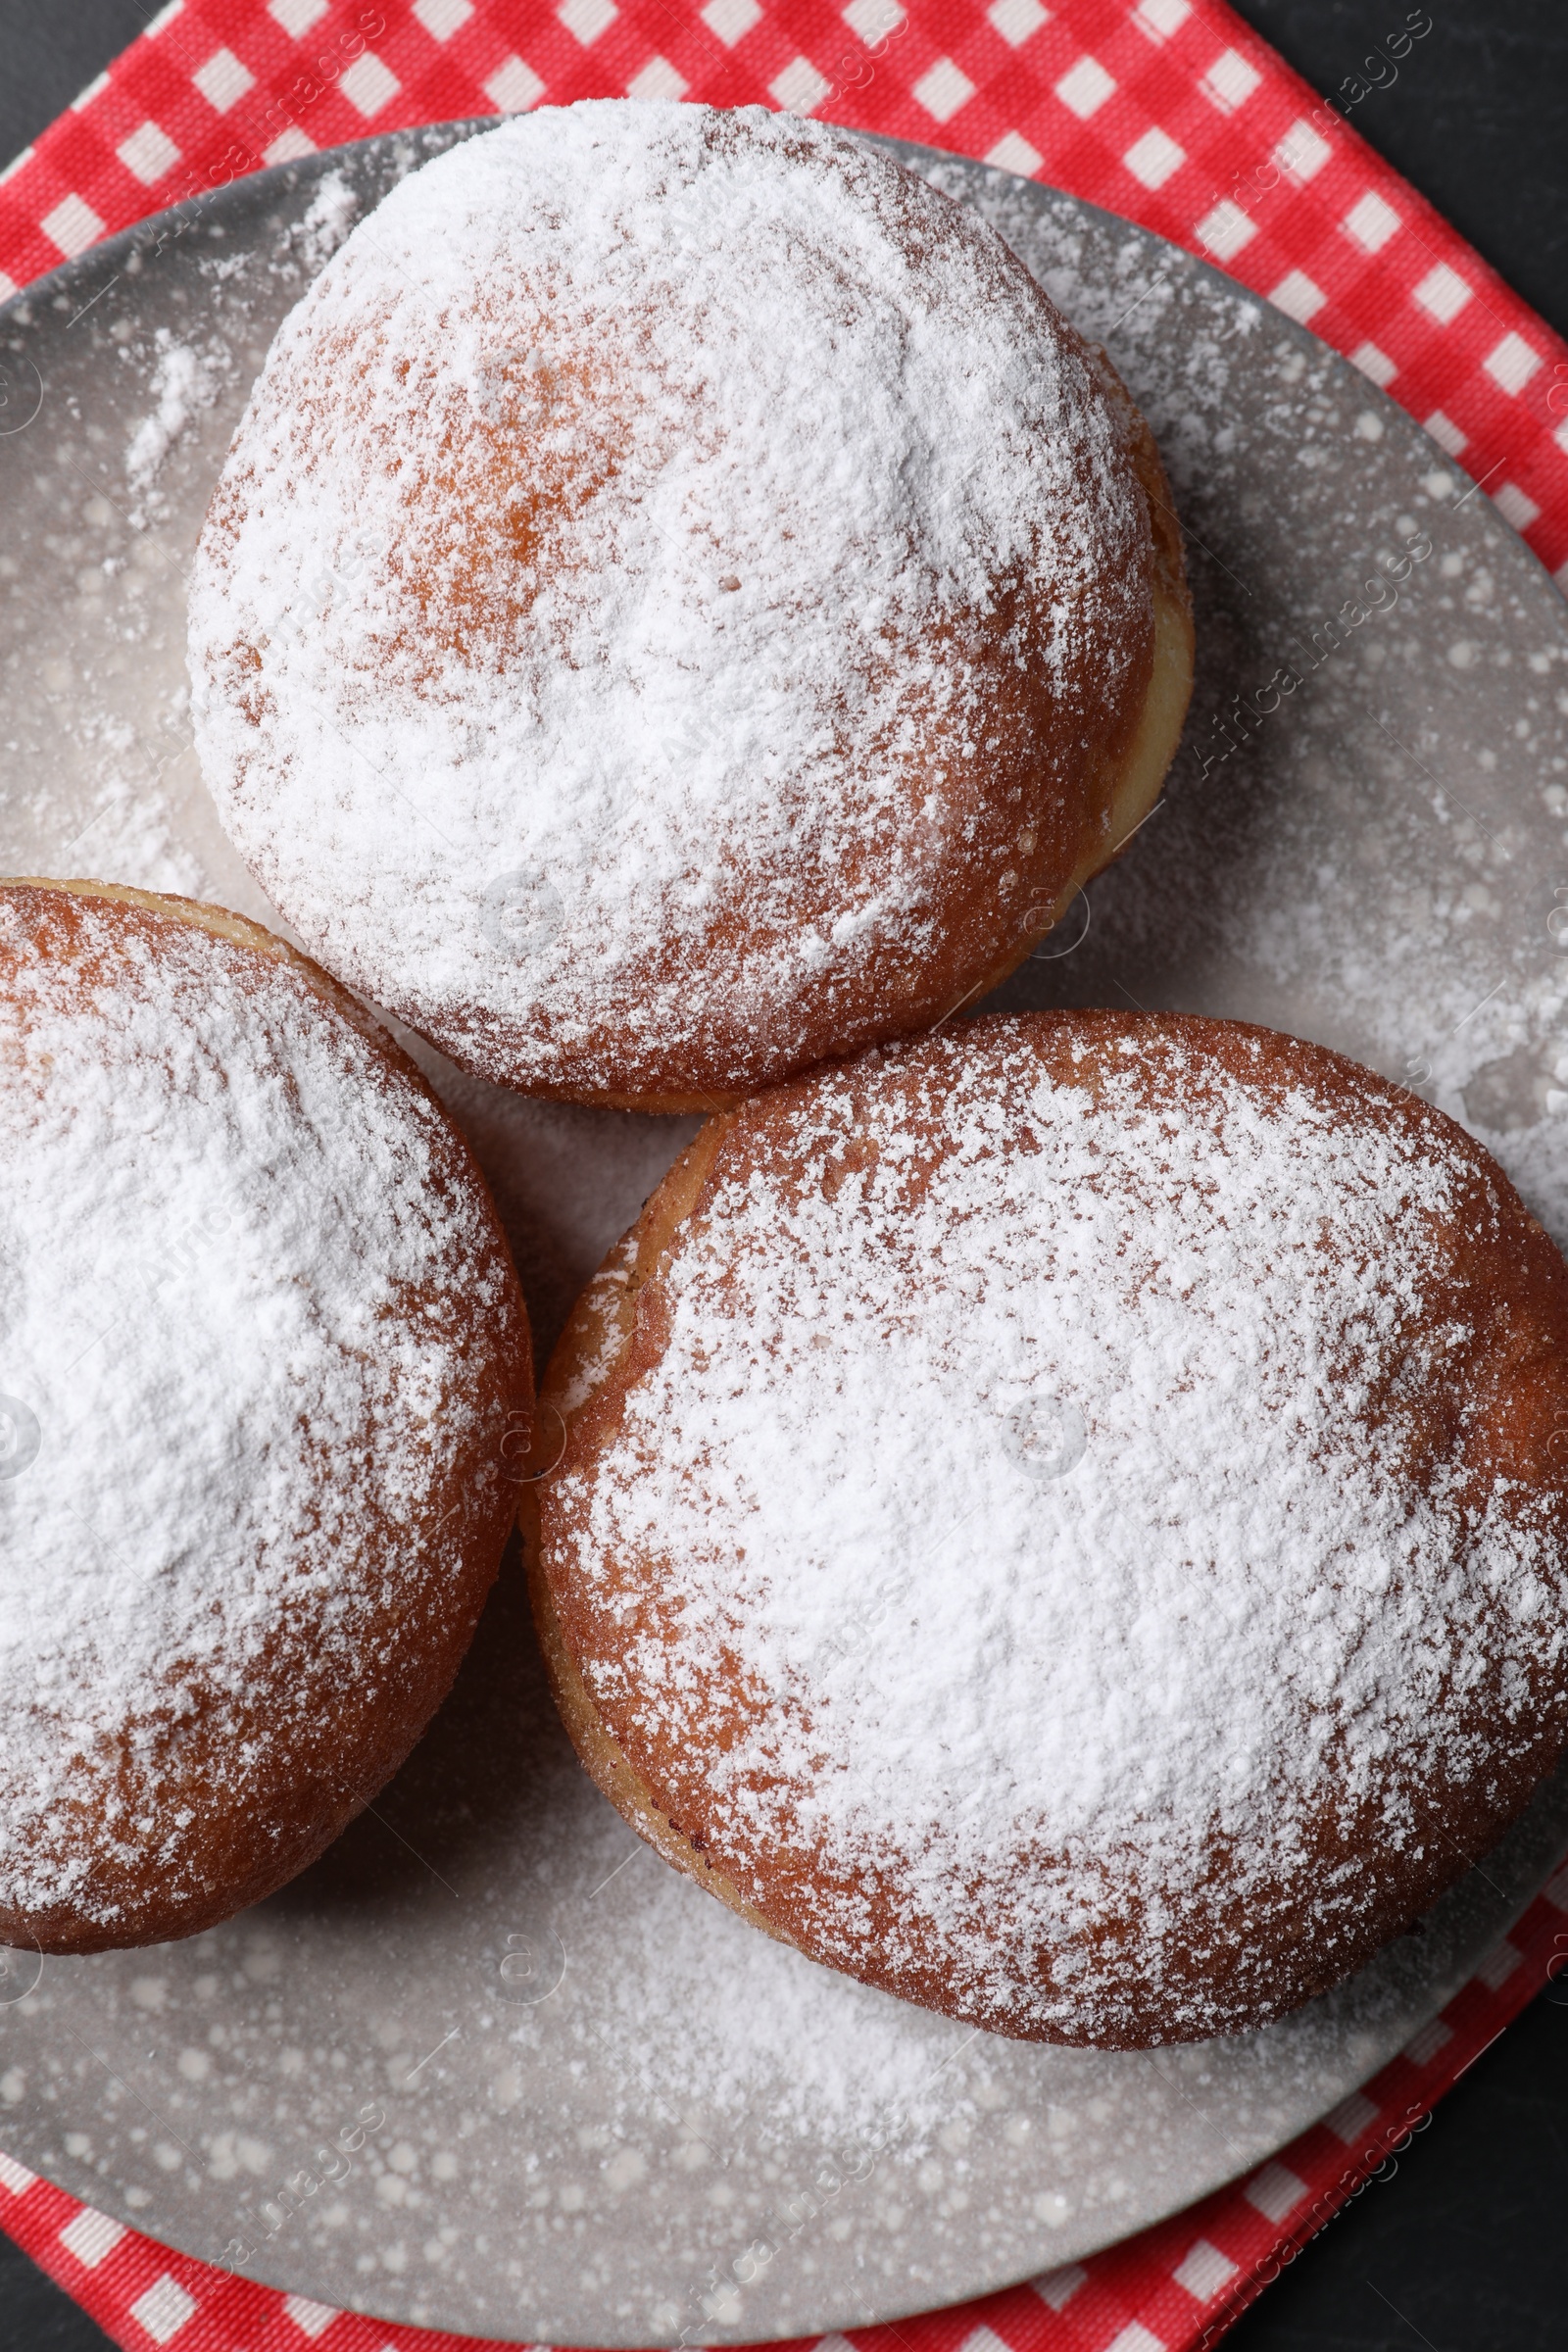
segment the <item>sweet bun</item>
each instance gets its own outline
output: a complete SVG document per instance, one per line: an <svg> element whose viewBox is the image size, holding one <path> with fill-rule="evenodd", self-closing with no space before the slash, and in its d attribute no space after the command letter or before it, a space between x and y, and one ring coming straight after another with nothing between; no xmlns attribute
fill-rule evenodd
<svg viewBox="0 0 1568 2352"><path fill-rule="evenodd" d="M325 963L475 1073L525 1092L651 1109L706 1108L874 1041L919 1030L1003 978L1152 808L1181 728L1192 676L1192 628L1177 530L1153 442L1106 358L1083 343L995 232L888 157L823 125L766 112L599 100L513 119L414 172L346 241L277 334L215 492L191 576L190 662L196 745L222 821L267 894Z"/></svg>
<svg viewBox="0 0 1568 2352"><path fill-rule="evenodd" d="M815 1959L976 2026L1022 2037L1127 2048L1233 2033L1273 2020L1350 1973L1486 1852L1561 1752L1568 1724L1568 1267L1487 1153L1442 1113L1330 1052L1259 1029L1208 1019L1097 1012L978 1020L778 1089L708 1124L584 1298L546 1375L540 1412L564 1455L531 1506L530 1564L537 1616L564 1716L588 1769L636 1829L724 1901Z"/></svg>
<svg viewBox="0 0 1568 2352"><path fill-rule="evenodd" d="M526 1315L493 1207L464 1142L413 1064L350 996L260 927L213 907L92 883L0 885L0 1940L75 1953L192 1935L272 1890L313 1859L394 1772L450 1686L498 1568L533 1407Z"/></svg>

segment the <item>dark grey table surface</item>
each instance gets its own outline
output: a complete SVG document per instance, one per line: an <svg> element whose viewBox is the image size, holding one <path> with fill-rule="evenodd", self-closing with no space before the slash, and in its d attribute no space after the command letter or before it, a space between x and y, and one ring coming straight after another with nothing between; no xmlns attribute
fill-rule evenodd
<svg viewBox="0 0 1568 2352"><path fill-rule="evenodd" d="M1229 2352L1547 2352L1568 2346L1568 1984L1544 1992L1441 2106L1432 2124L1302 2255L1226 2339ZM1561 333L1568 334L1568 5L1558 0L1427 0L1434 26L1395 84L1357 111L1356 125ZM130 0L0 0L0 165L16 154L142 29L155 10ZM1320 90L1329 95L1406 13L1402 0L1240 0L1240 13ZM0 2352L101 2352L111 2341L0 2235Z"/></svg>

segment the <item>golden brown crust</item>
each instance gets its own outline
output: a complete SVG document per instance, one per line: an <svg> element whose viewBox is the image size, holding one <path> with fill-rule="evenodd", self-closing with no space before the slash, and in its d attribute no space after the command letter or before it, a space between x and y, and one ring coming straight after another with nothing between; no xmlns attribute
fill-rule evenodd
<svg viewBox="0 0 1568 2352"><path fill-rule="evenodd" d="M442 1348L469 1408L442 1439L444 1457L435 1468L423 1434L406 1432L411 1475L425 1476L416 1547L381 1521L375 1496L365 1495L357 1574L373 1589L376 1544L387 1547L382 1596L358 1623L353 1673L318 1641L313 1614L292 1602L268 1632L261 1665L241 1701L215 1687L186 1707L126 1725L118 1748L79 1756L51 1807L51 1826L83 1869L70 1899L22 1909L0 1902L0 1936L51 1952L82 1953L195 1935L275 1889L317 1857L397 1770L450 1688L470 1640L510 1533L534 1400L526 1313L492 1201L466 1145L415 1065L356 998L283 940L221 908L99 882L27 880L0 884L0 902L24 912L28 957L75 963L92 986L113 989L119 946L156 958L172 926L205 933L257 961L239 985L265 998L272 965L304 977L327 1013L368 1043L385 1081L431 1106L432 1194L460 1200L483 1236L470 1271L500 1304L481 1319L467 1299L406 1287L399 1303L406 1322ZM74 908L93 902L124 908L114 952L86 938ZM132 1839L103 1836L107 1807L141 1826ZM23 971L0 944L0 992L17 985ZM328 1460L323 1478L345 1474Z"/></svg>
<svg viewBox="0 0 1568 2352"><path fill-rule="evenodd" d="M752 1926L780 1941L794 1940L754 1908L684 1832L656 1808L649 1790L621 1751L593 1702L563 1635L548 1583L530 1568L529 1594L552 1695L585 1769L601 1790L644 1839L671 1865L700 1884ZM538 1558L537 1512L525 1501L522 1519L530 1561Z"/></svg>
<svg viewBox="0 0 1568 2352"><path fill-rule="evenodd" d="M541 1389L537 1456L558 1467L568 1447L579 1408L570 1401L580 1387L588 1397L600 1384L594 1369L601 1359L612 1364L634 1326L636 1294L656 1273L698 1198L730 1120L722 1114L709 1120L649 1199L633 1232L637 1244L632 1263L621 1271L630 1235L618 1244L575 1306L551 1358L548 1391ZM540 1487L551 1474L545 1470L523 1488L517 1518L523 1541L532 1611L553 1696L581 1761L601 1790L636 1831L667 1861L714 1894L747 1922L780 1940L792 1940L759 1913L675 1823L659 1811L651 1792L619 1747L587 1689L563 1631L550 1584L541 1571ZM563 1424L565 1443L553 1434Z"/></svg>
<svg viewBox="0 0 1568 2352"><path fill-rule="evenodd" d="M1246 1025L1183 1017L1091 1012L974 1023L977 1051L987 1030L1030 1036L1054 1082L1098 1091L1115 1071L1122 1040L1160 1036L1248 1085L1262 1102L1308 1097L1347 1120L1374 1120L1454 1170L1462 1206L1433 1234L1443 1271L1424 1305L1422 1330L1449 1349L1445 1377L1419 1396L1369 1394L1364 1409L1368 1441L1396 1426L1412 1492L1437 1474L1467 1513L1501 1492L1508 1509L1568 1516L1568 1266L1483 1148L1429 1105L1321 1048ZM679 1726L666 1742L622 1699L636 1641L676 1638L651 1561L597 1558L598 1587L590 1593L572 1571L568 1521L546 1483L525 1528L535 1609L567 1726L598 1785L666 1859L775 1935L890 1991L1006 2034L1140 2047L1193 2033L1132 1980L1114 2025L1026 2024L1005 2004L958 1998L939 1951L888 1964L903 1898L871 1863L834 1893L841 1904L855 1894L869 1925L854 1959L821 1938L824 1855L784 1837L760 1855L704 1788L708 1762ZM1502 1739L1502 1665L1489 1665L1465 1704L1464 1738L1493 1743L1489 1764L1467 1784L1435 1773L1430 1786L1402 1792L1409 1809L1403 1847L1390 1847L1372 1796L1348 1815L1328 1804L1310 1830L1300 1880L1272 1884L1233 1914L1217 1886L1206 1936L1176 1956L1162 1992L1226 2032L1268 2021L1337 1982L1406 1926L1493 1844L1559 1756L1568 1731L1568 1684L1544 1649L1527 1671L1533 1694ZM717 1196L788 1147L794 1116L817 1080L784 1086L705 1128L578 1305L547 1371L541 1392L566 1424L564 1468L582 1494L624 1425L625 1400L663 1354L670 1328L666 1275L687 1232L702 1227ZM1131 1929L1111 1899L1085 1944L1097 1967L1133 1969ZM882 1084L934 1051L923 1043L836 1072L848 1086ZM751 1716L753 1694L729 1680L713 1692L714 1737L727 1742ZM853 1113L840 1161L799 1169L802 1188L830 1187L858 1164ZM1322 1888L1350 1875L1362 1882L1354 1911L1329 1921L1317 1905ZM926 1138L908 1130L917 1162Z"/></svg>
<svg viewBox="0 0 1568 2352"><path fill-rule="evenodd" d="M523 1541L533 1616L554 1698L584 1766L603 1793L657 1851L753 1925L783 1940L791 1940L760 1915L680 1828L659 1811L650 1791L617 1744L578 1670L542 1564L540 1491L551 1470L566 1458L579 1413L610 1375L634 1330L636 1295L656 1274L699 1197L731 1119L722 1113L709 1120L649 1199L636 1225L609 1255L599 1274L581 1295L557 1345L541 1394L536 1479L523 1487L517 1519ZM564 1443L552 1434L558 1423L564 1428Z"/></svg>
<svg viewBox="0 0 1568 2352"><path fill-rule="evenodd" d="M37 890L117 904L175 919L302 973L322 1001L385 1053L390 1064L435 1099L421 1072L368 1006L314 958L255 921L220 906L172 894L161 894L92 878L7 876L0 880L0 888L9 891Z"/></svg>

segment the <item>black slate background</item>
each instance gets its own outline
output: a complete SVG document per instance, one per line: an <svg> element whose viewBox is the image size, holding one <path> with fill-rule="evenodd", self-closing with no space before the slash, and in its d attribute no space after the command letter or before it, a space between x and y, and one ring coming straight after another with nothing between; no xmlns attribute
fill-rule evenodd
<svg viewBox="0 0 1568 2352"><path fill-rule="evenodd" d="M1226 2339L1227 2352L1540 2352L1568 2348L1568 1987L1544 1991L1440 2107L1433 2122L1266 2292ZM1356 108L1355 125L1561 333L1568 335L1568 0L1427 0L1434 29L1413 49L1396 81ZM0 0L0 164L18 152L142 28L154 11L129 0ZM1330 95L1406 13L1404 0L1237 0L1241 13L1319 91ZM0 2352L103 2352L111 2341L0 2234Z"/></svg>

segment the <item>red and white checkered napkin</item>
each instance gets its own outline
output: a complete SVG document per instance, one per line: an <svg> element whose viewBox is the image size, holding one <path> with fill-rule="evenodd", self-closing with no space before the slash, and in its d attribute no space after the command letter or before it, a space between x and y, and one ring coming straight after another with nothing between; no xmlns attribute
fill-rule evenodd
<svg viewBox="0 0 1568 2352"><path fill-rule="evenodd" d="M257 168L380 130L593 95L683 96L726 105L759 102L954 148L1075 192L1205 255L1325 338L1408 409L1488 491L1568 591L1568 349L1348 126L1346 112L1376 140L1384 92L1399 74L1420 79L1431 18L1417 7L1326 104L1217 0L171 0L139 40L0 178L0 297L143 215Z"/></svg>
<svg viewBox="0 0 1568 2352"><path fill-rule="evenodd" d="M727 105L760 102L963 151L1078 193L1206 256L1331 342L1407 408L1479 481L1568 591L1568 349L1347 124L1348 111L1376 137L1381 93L1399 73L1419 77L1429 18L1417 8L1328 106L1217 0L172 0L135 44L0 178L0 296L148 213L258 168L379 130L592 95L682 96ZM1568 1868L1442 2017L1369 2085L1251 2179L1108 2251L979 2303L855 2336L862 2352L1178 2352L1208 2343L1373 2172L1568 1953ZM169 2253L0 2157L0 2223L123 2346L217 2352L434 2352L459 2340L331 2312Z"/></svg>

